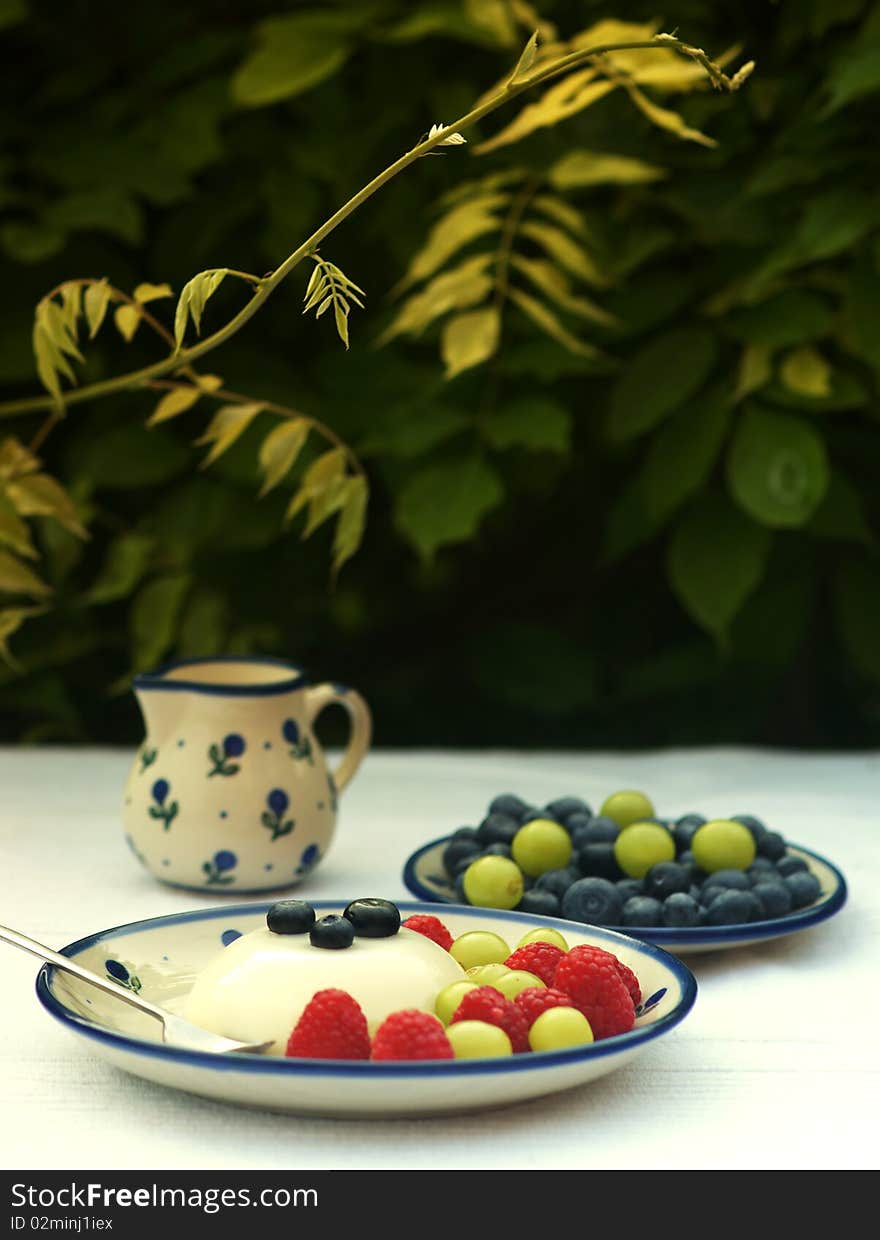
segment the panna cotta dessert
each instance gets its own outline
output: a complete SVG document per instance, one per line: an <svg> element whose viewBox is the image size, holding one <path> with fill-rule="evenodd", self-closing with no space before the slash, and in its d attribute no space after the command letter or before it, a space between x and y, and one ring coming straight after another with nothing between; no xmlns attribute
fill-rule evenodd
<svg viewBox="0 0 880 1240"><path fill-rule="evenodd" d="M279 901L268 910L266 927L245 934L226 945L198 976L182 1013L191 1022L222 1035L247 1042L273 1042L268 1054L283 1056L291 1031L308 1003L318 991L335 988L351 994L364 1012L371 1034L391 1012L414 1008L433 1013L436 995L453 982L466 979L466 972L447 950L423 935L401 925L399 910L389 901L363 898L350 903L341 916L330 915L317 919L313 906L302 900Z"/></svg>

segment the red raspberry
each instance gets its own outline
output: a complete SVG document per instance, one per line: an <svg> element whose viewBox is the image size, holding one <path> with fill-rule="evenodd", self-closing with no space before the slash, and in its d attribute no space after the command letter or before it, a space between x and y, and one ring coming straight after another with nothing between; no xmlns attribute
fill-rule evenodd
<svg viewBox="0 0 880 1240"><path fill-rule="evenodd" d="M289 1038L286 1049L286 1056L325 1059L366 1060L370 1058L370 1042L366 1019L357 1001L347 992L332 988L317 992L305 1007Z"/></svg>
<svg viewBox="0 0 880 1240"><path fill-rule="evenodd" d="M538 976L549 988L552 984L557 966L564 952L554 944L537 941L526 945L515 950L509 958L504 962L507 967L514 970L524 970Z"/></svg>
<svg viewBox="0 0 880 1240"><path fill-rule="evenodd" d="M618 973L626 986L630 994L634 1005L638 1005L641 1001L642 996L639 982L634 972L625 965L618 958L614 957Z"/></svg>
<svg viewBox="0 0 880 1240"><path fill-rule="evenodd" d="M525 1015L529 1029L541 1013L551 1008L564 1006L571 1007L575 1006L570 996L564 992L551 987L529 987L520 992L514 1000L515 1004Z"/></svg>
<svg viewBox="0 0 880 1240"><path fill-rule="evenodd" d="M454 1053L443 1026L437 1017L419 1009L404 1009L391 1014L381 1023L373 1038L371 1060L428 1060L453 1059Z"/></svg>
<svg viewBox="0 0 880 1240"><path fill-rule="evenodd" d="M415 914L402 923L405 927L430 939L448 951L452 947L453 937L447 928L436 916Z"/></svg>
<svg viewBox="0 0 880 1240"><path fill-rule="evenodd" d="M626 1032L634 1025L634 1005L630 993L617 968L616 958L604 950L587 945L581 945L569 950L559 963L554 979L554 987L570 995L575 1005L588 1020L596 1040Z"/></svg>
<svg viewBox="0 0 880 1240"><path fill-rule="evenodd" d="M480 986L473 990L466 992L450 1023L468 1020L483 1021L501 1028L508 1035L514 1054L529 1051L527 1019L513 1001L509 1000L492 986Z"/></svg>

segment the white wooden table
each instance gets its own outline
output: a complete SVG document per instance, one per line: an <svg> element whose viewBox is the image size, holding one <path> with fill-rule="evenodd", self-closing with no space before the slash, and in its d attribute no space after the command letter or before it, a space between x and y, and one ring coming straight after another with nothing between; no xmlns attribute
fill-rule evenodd
<svg viewBox="0 0 880 1240"><path fill-rule="evenodd" d="M846 908L826 923L785 939L738 951L687 957L700 985L696 1006L684 1023L625 1068L576 1091L512 1108L463 1118L380 1122L295 1118L233 1108L155 1086L112 1069L46 1015L34 996L35 962L0 944L0 1109L0 1168L56 1170L511 1168L876 1169L876 1116L880 1107L880 1011L880 755L813 755L721 749L633 754L373 752L342 802L337 840L302 894L316 898L405 897L401 874L405 859L419 844L479 818L493 794L511 790L539 804L562 794L578 794L595 803L617 787L643 787L663 815L755 813L790 839L826 856L843 870L851 890ZM121 786L131 757L126 750L0 748L0 921L55 946L116 924L219 901L163 888L138 868L123 842L119 816Z"/></svg>

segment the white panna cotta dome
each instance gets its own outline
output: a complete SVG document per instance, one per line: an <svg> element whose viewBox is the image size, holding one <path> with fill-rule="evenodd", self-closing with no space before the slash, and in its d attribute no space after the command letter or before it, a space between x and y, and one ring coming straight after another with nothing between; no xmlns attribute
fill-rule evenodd
<svg viewBox="0 0 880 1240"><path fill-rule="evenodd" d="M273 1041L269 1054L284 1055L290 1032L315 993L331 987L348 992L362 1007L371 1035L388 1014L408 1007L433 1012L437 994L451 983L466 978L466 972L446 950L423 935L403 927L379 938L355 934L349 947L329 948L314 945L309 932L277 933L265 927L248 933L223 948L198 976L185 1005L184 1016L193 1023L227 1037L253 1043Z"/></svg>

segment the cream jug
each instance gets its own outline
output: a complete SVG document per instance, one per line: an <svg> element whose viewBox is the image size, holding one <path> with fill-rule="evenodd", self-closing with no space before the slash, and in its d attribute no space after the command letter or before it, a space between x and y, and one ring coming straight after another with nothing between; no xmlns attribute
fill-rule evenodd
<svg viewBox="0 0 880 1240"><path fill-rule="evenodd" d="M328 852L336 827L338 795L351 780L370 746L371 718L367 703L356 691L337 684L310 685L300 669L280 659L230 656L177 662L134 678L134 689L147 732L127 778L123 799L123 824L133 855L158 879L174 886L235 895L291 887L301 882ZM312 728L318 713L333 702L348 711L352 733L340 765L331 773Z"/></svg>

